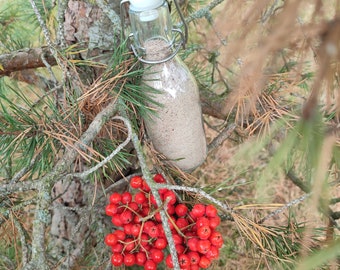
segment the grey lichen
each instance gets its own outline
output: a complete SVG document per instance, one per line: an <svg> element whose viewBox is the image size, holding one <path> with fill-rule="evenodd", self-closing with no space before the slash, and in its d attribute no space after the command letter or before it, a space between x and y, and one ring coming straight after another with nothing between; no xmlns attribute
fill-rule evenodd
<svg viewBox="0 0 340 270"><path fill-rule="evenodd" d="M89 37L89 44L88 46L90 50L96 49L97 48L103 50L112 50L114 47L116 42L114 38L113 37L115 32L118 33L117 28L114 27L111 22L107 19L103 19L102 21L98 21L94 22L92 26L89 29L88 35Z"/></svg>
<svg viewBox="0 0 340 270"><path fill-rule="evenodd" d="M50 225L51 220L51 216L48 210L44 209L41 209L37 210L36 214L36 218L43 223L48 225L49 223Z"/></svg>

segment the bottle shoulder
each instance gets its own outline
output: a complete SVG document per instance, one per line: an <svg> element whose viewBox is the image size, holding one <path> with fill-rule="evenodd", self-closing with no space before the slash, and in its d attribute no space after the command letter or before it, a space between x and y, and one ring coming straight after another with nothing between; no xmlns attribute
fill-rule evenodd
<svg viewBox="0 0 340 270"><path fill-rule="evenodd" d="M143 81L149 81L148 85L152 84L159 85L155 81L162 82L162 85L166 83L167 84L171 84L182 85L183 88L187 85L191 87L197 88L196 80L185 63L181 59L176 56L172 59L164 63L152 65L146 65L143 77Z"/></svg>

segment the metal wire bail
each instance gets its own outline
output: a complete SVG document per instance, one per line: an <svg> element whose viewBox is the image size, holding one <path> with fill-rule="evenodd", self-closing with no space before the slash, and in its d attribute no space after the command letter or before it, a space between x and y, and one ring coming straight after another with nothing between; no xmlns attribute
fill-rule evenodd
<svg viewBox="0 0 340 270"><path fill-rule="evenodd" d="M178 43L172 42L171 46L175 45L173 52L167 57L163 59L159 60L147 60L143 58L143 55L139 55L138 51L137 50L133 44L133 41L129 43L132 50L135 55L142 63L149 64L158 64L166 62L170 60L174 57L175 57L178 52L183 45L184 49L188 39L188 28L178 3L176 0L173 0L182 23L184 30L184 34L181 29L175 28L172 29L172 32L176 32L180 37L180 41ZM125 23L124 23L126 12L126 10L125 5L131 1L129 0L122 0L120 4L121 25L122 29L123 37L125 40L125 33L124 29ZM134 38L134 34L130 33L128 37L129 39L130 40ZM176 40L176 38L173 39Z"/></svg>

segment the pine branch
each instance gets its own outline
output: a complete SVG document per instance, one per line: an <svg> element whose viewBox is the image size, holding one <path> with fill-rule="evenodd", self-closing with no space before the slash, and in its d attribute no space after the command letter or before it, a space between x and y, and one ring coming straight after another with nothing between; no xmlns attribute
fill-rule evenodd
<svg viewBox="0 0 340 270"><path fill-rule="evenodd" d="M42 47L40 48L31 48L23 50L16 51L11 53L0 55L0 77L5 76L9 76L12 72L29 69L43 67L45 66L44 62L43 57L49 65L56 65L57 63L54 57L52 56L48 47Z"/></svg>
<svg viewBox="0 0 340 270"><path fill-rule="evenodd" d="M58 65L56 60L51 53L48 47L42 47L40 48L33 48L22 50L17 51L7 54L0 55L0 77L5 76L10 76L14 72L30 69L33 69L42 67L46 67L46 63L51 66ZM216 101L210 101L218 99L217 98L216 94L210 93L208 98L206 94L201 94L201 100L203 113L214 117L220 119L225 119L227 115L225 111L225 105L226 103L224 99L219 99ZM53 91L60 89L54 89Z"/></svg>

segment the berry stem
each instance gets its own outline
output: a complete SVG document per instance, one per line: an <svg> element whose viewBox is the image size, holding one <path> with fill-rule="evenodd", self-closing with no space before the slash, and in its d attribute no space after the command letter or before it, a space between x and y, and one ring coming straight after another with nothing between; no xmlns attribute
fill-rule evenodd
<svg viewBox="0 0 340 270"><path fill-rule="evenodd" d="M124 208L124 212L126 209L131 211L133 213L140 218L142 218L142 216L137 212L127 205L121 205L117 208Z"/></svg>
<svg viewBox="0 0 340 270"><path fill-rule="evenodd" d="M154 217L154 215L158 212L163 211L161 210L165 211L163 210L167 208L165 206L167 205L168 201L164 201L166 202L161 202L161 205L157 207L158 208L153 211L148 215L144 217L142 217L141 216L140 221L144 222Z"/></svg>
<svg viewBox="0 0 340 270"><path fill-rule="evenodd" d="M174 228L177 232L178 234L184 238L187 238L178 227L174 221L172 220L167 212L165 212L167 216L169 221L171 222L174 227Z"/></svg>

